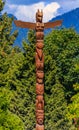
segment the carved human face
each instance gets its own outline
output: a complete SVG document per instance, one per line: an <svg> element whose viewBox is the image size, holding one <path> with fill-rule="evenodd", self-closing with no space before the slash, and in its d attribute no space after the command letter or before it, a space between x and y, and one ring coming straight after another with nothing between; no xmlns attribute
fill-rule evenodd
<svg viewBox="0 0 79 130"><path fill-rule="evenodd" d="M41 125L43 124L43 117L42 116L37 118L37 123Z"/></svg>
<svg viewBox="0 0 79 130"><path fill-rule="evenodd" d="M44 92L44 84L36 84L36 93L39 94L43 94ZM43 100L43 97L40 98L40 97L37 98Z"/></svg>
<svg viewBox="0 0 79 130"><path fill-rule="evenodd" d="M42 110L37 110L36 112L37 122L38 124L42 125L44 120L44 111Z"/></svg>

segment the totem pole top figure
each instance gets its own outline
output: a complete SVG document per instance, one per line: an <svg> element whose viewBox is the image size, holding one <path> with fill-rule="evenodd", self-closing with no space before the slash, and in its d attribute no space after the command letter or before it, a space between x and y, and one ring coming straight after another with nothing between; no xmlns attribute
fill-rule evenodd
<svg viewBox="0 0 79 130"><path fill-rule="evenodd" d="M36 22L38 22L42 23L43 15L43 11L41 11L43 10L39 11L39 8L37 13L36 11Z"/></svg>
<svg viewBox="0 0 79 130"><path fill-rule="evenodd" d="M29 22L24 22L19 20L15 20L14 22L16 26L23 28L27 28L31 29L36 30L36 24L37 23L42 23L43 17L43 11L41 9L41 12L38 8L38 11L36 13L36 23L33 23ZM44 25L44 29L49 28L53 28L57 26L60 26L62 24L62 20L56 20L58 21L51 22L43 23Z"/></svg>

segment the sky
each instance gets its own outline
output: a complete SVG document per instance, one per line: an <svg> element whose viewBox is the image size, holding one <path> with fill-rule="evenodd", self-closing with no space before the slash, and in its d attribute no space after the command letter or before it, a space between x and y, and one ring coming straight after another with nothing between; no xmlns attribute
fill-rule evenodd
<svg viewBox="0 0 79 130"><path fill-rule="evenodd" d="M79 6L79 0L6 0L5 4L4 10L3 13L6 12L9 14L13 14L18 20L33 22L35 22L35 15L37 10L39 9L41 10L42 8L43 12L43 21L46 22L57 16L72 10L78 8ZM4 1L5 1L5 0L2 0Z"/></svg>

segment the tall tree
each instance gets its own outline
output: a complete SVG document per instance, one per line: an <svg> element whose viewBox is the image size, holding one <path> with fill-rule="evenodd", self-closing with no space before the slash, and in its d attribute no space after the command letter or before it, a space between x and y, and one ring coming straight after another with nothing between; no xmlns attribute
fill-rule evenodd
<svg viewBox="0 0 79 130"><path fill-rule="evenodd" d="M72 119L74 124L76 127L77 128L79 129L79 62L79 57L76 58L76 64L75 62L74 68L78 75L78 76L77 78L78 82L75 82L77 83L73 85L73 86L75 93L71 98L71 101L69 105L68 106L68 110L69 110L67 115L69 119Z"/></svg>
<svg viewBox="0 0 79 130"><path fill-rule="evenodd" d="M12 82L14 82L13 84L13 88L15 88L14 96L12 100L10 110L18 115L23 121L25 125L25 129L28 130L34 130L35 126L35 57L34 59L35 55L35 43L34 45L35 39L31 37L34 36L33 33L32 29L28 34L28 42L27 44L24 40L23 43L23 55L21 52L21 54L16 56L13 60L13 61L17 60L17 61L18 62L13 65L18 67L13 67L16 68L16 69L13 74L16 76L13 76L15 80ZM15 62L11 63L13 64ZM11 71L13 70L12 68Z"/></svg>
<svg viewBox="0 0 79 130"><path fill-rule="evenodd" d="M46 119L48 120L45 120L47 125L47 121L48 123L49 124L45 127L51 130L54 129L61 129L65 130L63 129L69 130L74 129L76 128L71 128L71 125L70 125L68 120L65 118L68 110L66 109L67 107L67 105L70 101L70 96L71 98L74 93L73 86L74 82L75 84L78 80L78 73L75 71L74 66L75 58L78 56L79 52L79 35L72 29L64 29L60 30L55 30L50 33L45 39L45 55L46 59L45 66L45 91L48 98L45 99L47 99L46 104L48 103L48 105L46 105Z"/></svg>
<svg viewBox="0 0 79 130"><path fill-rule="evenodd" d="M22 130L24 129L24 125L22 121L18 116L14 114L9 110L10 106L10 104L13 93L11 90L12 86L13 88L12 83L13 79L12 79L14 75L13 74L11 70L12 61L14 56L16 52L15 53L16 48L15 50L12 46L17 35L17 31L15 31L12 35L11 33L12 25L12 21L13 19L8 17L6 13L2 15L1 12L0 13L1 14L0 17L0 130L5 130L3 129L8 130ZM4 4L5 3L1 0L0 1L0 11L1 11L2 11Z"/></svg>

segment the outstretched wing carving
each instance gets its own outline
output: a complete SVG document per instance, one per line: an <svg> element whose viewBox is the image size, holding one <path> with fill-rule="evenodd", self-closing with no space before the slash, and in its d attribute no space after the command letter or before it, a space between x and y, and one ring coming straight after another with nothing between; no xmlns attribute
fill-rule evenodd
<svg viewBox="0 0 79 130"><path fill-rule="evenodd" d="M62 24L62 20L56 20L58 21L44 23L44 28L53 28L57 26L60 26Z"/></svg>
<svg viewBox="0 0 79 130"><path fill-rule="evenodd" d="M24 28L35 29L36 24L35 23L25 22L17 20L14 20L15 25L19 27Z"/></svg>
<svg viewBox="0 0 79 130"><path fill-rule="evenodd" d="M17 20L14 21L14 22L16 26L23 28L35 29L36 27L36 23L26 22L21 21ZM57 26L60 26L62 24L62 20L56 20L58 21L44 23L44 28L53 28Z"/></svg>

